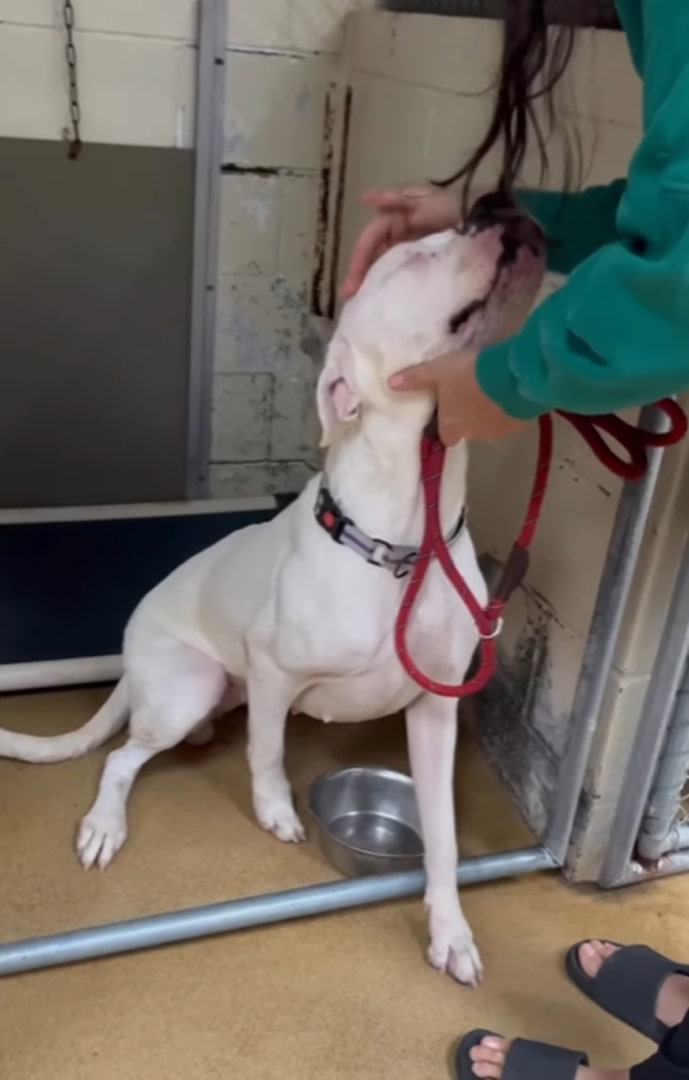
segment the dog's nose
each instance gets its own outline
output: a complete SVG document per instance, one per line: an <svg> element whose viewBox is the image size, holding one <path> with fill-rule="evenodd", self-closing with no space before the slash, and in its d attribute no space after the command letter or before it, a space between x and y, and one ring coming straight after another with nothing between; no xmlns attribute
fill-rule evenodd
<svg viewBox="0 0 689 1080"><path fill-rule="evenodd" d="M480 198L472 207L466 219L464 231L470 236L489 228L502 227L503 233L503 242L512 247L527 246L536 253L542 252L545 244L545 236L539 224L514 204L508 202L498 194L488 194Z"/></svg>
<svg viewBox="0 0 689 1080"><path fill-rule="evenodd" d="M494 226L515 210L514 206L509 206L497 193L485 194L473 203L465 220L464 224L466 232L475 232Z"/></svg>
<svg viewBox="0 0 689 1080"><path fill-rule="evenodd" d="M519 212L510 217L503 219L503 236L509 239L512 243L522 246L527 246L536 253L542 252L545 245L545 235L540 225L532 218L524 213Z"/></svg>

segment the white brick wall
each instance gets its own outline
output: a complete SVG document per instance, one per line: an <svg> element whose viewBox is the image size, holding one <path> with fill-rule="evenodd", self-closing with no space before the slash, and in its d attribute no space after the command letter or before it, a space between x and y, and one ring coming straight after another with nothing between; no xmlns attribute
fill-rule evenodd
<svg viewBox="0 0 689 1080"><path fill-rule="evenodd" d="M314 257L318 180L321 164L326 89L337 73L346 15L373 0L234 0L229 4L225 163L236 168L223 177L217 353L213 421L211 491L221 496L298 489L317 463L317 435L313 406L314 371L320 359L323 328L307 314ZM166 146L193 144L195 3L191 0L74 0L84 140ZM0 135L60 139L68 121L61 0L0 0Z"/></svg>

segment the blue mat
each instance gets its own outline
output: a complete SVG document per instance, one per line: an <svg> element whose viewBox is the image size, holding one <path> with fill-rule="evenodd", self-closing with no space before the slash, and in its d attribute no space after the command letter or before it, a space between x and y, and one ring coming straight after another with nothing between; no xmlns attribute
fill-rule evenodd
<svg viewBox="0 0 689 1080"><path fill-rule="evenodd" d="M119 654L126 622L141 597L180 563L237 529L272 518L276 510L264 510L148 518L0 525L0 664L80 658ZM276 501L278 509L290 499Z"/></svg>

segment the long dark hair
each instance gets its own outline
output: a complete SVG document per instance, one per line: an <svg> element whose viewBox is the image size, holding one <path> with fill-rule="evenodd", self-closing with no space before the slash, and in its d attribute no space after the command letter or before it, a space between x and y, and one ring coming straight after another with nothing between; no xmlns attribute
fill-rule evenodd
<svg viewBox="0 0 689 1080"><path fill-rule="evenodd" d="M514 189L522 167L531 135L537 146L542 181L548 170L547 141L557 125L553 93L573 53L575 26L565 23L550 29L546 17L546 0L504 0L503 41L500 69L495 90L495 104L486 135L467 162L452 176L440 182L444 186L461 181L465 212L470 189L477 170L488 154L497 146L502 147L502 159L497 190L501 199L510 204L514 199ZM566 139L562 188L566 190L571 184L577 158L570 139ZM537 114L536 103L540 100L544 105L544 124Z"/></svg>

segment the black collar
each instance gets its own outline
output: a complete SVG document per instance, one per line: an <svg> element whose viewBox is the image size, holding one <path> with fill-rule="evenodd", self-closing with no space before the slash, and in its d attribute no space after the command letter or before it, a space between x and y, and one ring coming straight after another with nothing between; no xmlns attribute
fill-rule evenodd
<svg viewBox="0 0 689 1080"><path fill-rule="evenodd" d="M329 491L325 478L323 477L314 509L315 516L318 523L336 543L341 544L349 548L371 564L387 569L399 578L406 576L411 570L419 555L419 548L400 544L391 544L384 540L370 537L355 525L352 519L344 514ZM445 541L448 545L454 541L463 530L466 518L464 507L457 522Z"/></svg>

